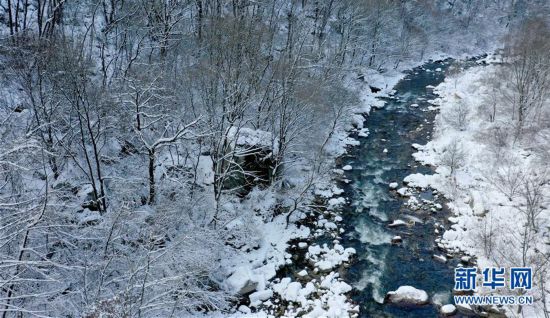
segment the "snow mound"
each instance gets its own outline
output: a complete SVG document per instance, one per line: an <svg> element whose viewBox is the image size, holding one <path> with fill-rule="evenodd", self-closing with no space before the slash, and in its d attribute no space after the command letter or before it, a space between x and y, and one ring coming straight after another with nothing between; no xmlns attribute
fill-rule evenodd
<svg viewBox="0 0 550 318"><path fill-rule="evenodd" d="M441 307L440 311L442 315L447 316L453 315L455 314L457 310L455 306L451 304L448 304Z"/></svg>
<svg viewBox="0 0 550 318"><path fill-rule="evenodd" d="M238 146L255 147L271 149L273 145L272 140L273 140L271 132L261 130L257 130L243 127L239 128L232 126L229 130L227 134L227 138Z"/></svg>
<svg viewBox="0 0 550 318"><path fill-rule="evenodd" d="M325 272L329 271L343 263L348 261L356 252L354 248L345 248L339 244L335 244L331 250L325 243L322 248L318 245L309 246L306 256L310 261L316 267L320 270Z"/></svg>
<svg viewBox="0 0 550 318"><path fill-rule="evenodd" d="M404 178L404 182L410 187L425 188L429 187L431 179L431 176L418 173L416 173L408 176Z"/></svg>
<svg viewBox="0 0 550 318"><path fill-rule="evenodd" d="M386 294L385 302L390 303L397 305L403 305L408 306L412 305L415 306L424 305L428 303L429 298L427 293L423 290L417 289L411 286L401 286L395 291L391 291Z"/></svg>
<svg viewBox="0 0 550 318"><path fill-rule="evenodd" d="M390 227L396 227L404 225L407 225L407 222L403 221L404 220L396 219L398 220L394 220L391 224L387 225Z"/></svg>

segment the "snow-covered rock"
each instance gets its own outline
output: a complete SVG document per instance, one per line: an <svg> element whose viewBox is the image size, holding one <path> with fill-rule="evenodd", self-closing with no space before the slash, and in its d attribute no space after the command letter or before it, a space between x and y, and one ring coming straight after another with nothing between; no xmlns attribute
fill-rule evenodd
<svg viewBox="0 0 550 318"><path fill-rule="evenodd" d="M353 169L351 165L346 165L342 167L342 170L347 171L349 171Z"/></svg>
<svg viewBox="0 0 550 318"><path fill-rule="evenodd" d="M395 291L391 291L387 293L385 298L385 302L397 305L410 306L418 306L427 304L429 298L427 293L423 290L418 289L411 286L401 286Z"/></svg>
<svg viewBox="0 0 550 318"><path fill-rule="evenodd" d="M447 304L443 306L440 309L441 314L445 316L449 316L453 315L457 312L457 308L453 305L451 304Z"/></svg>
<svg viewBox="0 0 550 318"><path fill-rule="evenodd" d="M243 266L236 269L235 271L226 281L229 290L242 295L249 293L255 290L258 284L254 277L249 268Z"/></svg>
<svg viewBox="0 0 550 318"><path fill-rule="evenodd" d="M231 125L227 134L227 138L238 146L251 146L271 149L274 148L272 141L272 136L271 132L242 127L239 128ZM276 148L272 150L276 152Z"/></svg>
<svg viewBox="0 0 550 318"><path fill-rule="evenodd" d="M269 299L273 296L273 291L269 289L266 290L258 291L251 294L249 296L251 306L256 306L260 304L260 303Z"/></svg>
<svg viewBox="0 0 550 318"><path fill-rule="evenodd" d="M391 239L391 243L393 244L397 244L402 242L402 240L401 236L395 236Z"/></svg>
<svg viewBox="0 0 550 318"><path fill-rule="evenodd" d="M302 288L302 285L298 282L292 282L287 285L285 292L282 296L287 300L292 301L297 301L299 296L299 293Z"/></svg>
<svg viewBox="0 0 550 318"><path fill-rule="evenodd" d="M244 314L251 314L251 312L252 312L250 308L244 305L242 305L238 307L238 311Z"/></svg>
<svg viewBox="0 0 550 318"><path fill-rule="evenodd" d="M393 182L389 184L389 188L393 190L393 189L397 189L399 185L397 182Z"/></svg>
<svg viewBox="0 0 550 318"><path fill-rule="evenodd" d="M402 220L398 219L396 220L395 220L387 226L392 227L396 227L401 226L409 224L408 223Z"/></svg>
<svg viewBox="0 0 550 318"><path fill-rule="evenodd" d="M354 248L345 248L339 244L335 244L333 248L329 248L325 243L322 247L318 245L309 246L306 256L314 266L323 272L327 272L333 269L343 263L349 261L350 257L354 255L356 252Z"/></svg>
<svg viewBox="0 0 550 318"><path fill-rule="evenodd" d="M341 197L337 197L339 198L331 198L328 202L327 210L333 210L338 208L346 203L345 198Z"/></svg>
<svg viewBox="0 0 550 318"><path fill-rule="evenodd" d="M403 188L399 188L397 191L398 194L403 197L406 197L411 195L411 191L410 189L406 187L401 187Z"/></svg>
<svg viewBox="0 0 550 318"><path fill-rule="evenodd" d="M324 228L328 230L336 230L338 228L336 224L332 222L325 222L324 224Z"/></svg>
<svg viewBox="0 0 550 318"><path fill-rule="evenodd" d="M369 133L369 132L368 128L363 128L359 130L358 135L360 137L364 138L368 137Z"/></svg>
<svg viewBox="0 0 550 318"><path fill-rule="evenodd" d="M308 275L308 273L306 270L302 270L296 274L300 277L304 277Z"/></svg>
<svg viewBox="0 0 550 318"><path fill-rule="evenodd" d="M403 182L409 186L409 187L426 188L430 185L430 181L432 177L430 175L426 175L418 173L416 173L408 176L404 178Z"/></svg>
<svg viewBox="0 0 550 318"><path fill-rule="evenodd" d="M357 129L361 129L363 128L363 124L365 119L362 115L356 114L357 115L353 115L351 122L352 125Z"/></svg>

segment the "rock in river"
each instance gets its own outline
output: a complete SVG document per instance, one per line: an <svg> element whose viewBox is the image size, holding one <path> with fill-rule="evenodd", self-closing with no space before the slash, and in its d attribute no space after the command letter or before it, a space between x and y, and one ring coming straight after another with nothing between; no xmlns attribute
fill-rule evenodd
<svg viewBox="0 0 550 318"><path fill-rule="evenodd" d="M419 306L424 305L428 303L428 294L423 290L417 289L411 286L401 286L395 291L391 291L387 293L384 302L393 304L397 305L408 306Z"/></svg>
<svg viewBox="0 0 550 318"><path fill-rule="evenodd" d="M394 220L391 224L387 225L390 227L396 227L400 226L407 225L407 222L403 221L404 220L396 219L398 220Z"/></svg>
<svg viewBox="0 0 550 318"><path fill-rule="evenodd" d="M402 239L401 236L395 236L391 239L391 243L393 244L397 244L402 243Z"/></svg>
<svg viewBox="0 0 550 318"><path fill-rule="evenodd" d="M449 316L453 315L457 312L457 308L453 305L452 304L449 304L442 306L440 309L442 315L445 316Z"/></svg>

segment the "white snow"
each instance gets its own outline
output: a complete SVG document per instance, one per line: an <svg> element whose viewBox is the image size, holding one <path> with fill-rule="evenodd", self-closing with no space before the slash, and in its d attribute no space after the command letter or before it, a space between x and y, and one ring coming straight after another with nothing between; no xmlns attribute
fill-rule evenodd
<svg viewBox="0 0 550 318"><path fill-rule="evenodd" d="M419 173L415 173L408 176L404 178L404 181L408 186L413 187L422 188L426 188L430 185L431 177L430 175L424 175Z"/></svg>
<svg viewBox="0 0 550 318"><path fill-rule="evenodd" d="M387 226L391 227L395 227L405 225L409 224L408 223L402 220L398 219L396 220L395 220L390 224Z"/></svg>
<svg viewBox="0 0 550 318"><path fill-rule="evenodd" d="M452 304L447 304L443 306L442 306L440 310L443 315L452 315L457 311L456 307Z"/></svg>
<svg viewBox="0 0 550 318"><path fill-rule="evenodd" d="M433 255L433 258L440 262L445 263L447 262L447 258L445 256L441 255Z"/></svg>
<svg viewBox="0 0 550 318"><path fill-rule="evenodd" d="M411 286L401 286L395 291L391 291L387 293L387 301L391 303L397 304L412 305L422 305L427 303L429 298L427 293L423 290L417 289Z"/></svg>
<svg viewBox="0 0 550 318"><path fill-rule="evenodd" d="M328 204L327 209L332 210L334 210L342 206L343 205L345 205L346 201L344 197L340 197L336 198L331 198L328 202Z"/></svg>
<svg viewBox="0 0 550 318"><path fill-rule="evenodd" d="M398 194L404 197L409 196L411 195L411 191L410 189L406 187L401 187L403 188L399 188L397 191Z"/></svg>
<svg viewBox="0 0 550 318"><path fill-rule="evenodd" d="M214 182L214 178L213 165L212 160L210 156L200 156L198 160L196 177L199 184L210 185Z"/></svg>
<svg viewBox="0 0 550 318"><path fill-rule="evenodd" d="M325 243L322 247L318 245L309 246L306 256L310 259L314 266L325 272L333 269L343 263L349 261L350 257L356 253L355 249L351 248L346 248L336 243L332 249L327 246Z"/></svg>
<svg viewBox="0 0 550 318"><path fill-rule="evenodd" d="M360 137L365 138L369 136L369 132L368 128L363 128L359 130L358 135Z"/></svg>
<svg viewBox="0 0 550 318"><path fill-rule="evenodd" d="M265 301L269 299L273 296L273 291L268 289L269 290L264 290L255 292L249 295L251 306L257 306L261 304L261 302Z"/></svg>
<svg viewBox="0 0 550 318"><path fill-rule="evenodd" d="M400 236L394 236L391 240L391 242L395 244L395 243L399 243L402 242L402 237Z"/></svg>
<svg viewBox="0 0 550 318"><path fill-rule="evenodd" d="M436 245L451 252L460 252L476 256L478 267L500 266L511 267L522 265L522 253L518 240L526 223L526 217L523 212L526 202L521 196L526 180L539 180L542 171L547 170L548 141L550 137L550 129L542 127L532 137L514 141L511 117L512 112L503 102L497 103L496 120L492 122L489 117L492 92L488 84L493 84L501 66L491 65L483 67L472 67L452 79L448 79L433 90L441 97L429 102L439 105L440 113L436 116L433 139L424 146L413 146L418 152L414 154L416 161L436 167L436 173L432 175L413 174L404 179L410 187L433 187L450 201L448 205L453 214L448 220L451 224ZM536 263L537 253L550 253L549 246L541 242L548 242L547 231L538 230L530 235L527 261ZM446 150L455 139L463 153L463 160L453 175L443 159ZM550 225L550 184L542 185L542 203L538 221L539 230ZM463 107L467 115L465 124L459 127L454 119L457 107ZM526 306L523 310L524 316L535 316L540 314L540 303L535 306ZM518 176L517 193L510 198L505 193L507 188L512 187L514 176ZM481 238L490 235L493 246L485 250ZM460 261L468 264L471 260L470 256L463 256ZM494 132L499 128L502 134L499 142ZM477 293L484 294L492 292L482 287ZM432 206L438 210L443 208L440 204ZM444 256L434 255L439 259L443 260Z"/></svg>
<svg viewBox="0 0 550 318"><path fill-rule="evenodd" d="M239 127L231 126L228 131L227 136L230 141L235 142L236 137L236 145L239 146L262 147L273 149L272 139L272 135L270 132L259 130L255 130L250 128L244 127Z"/></svg>
<svg viewBox="0 0 550 318"><path fill-rule="evenodd" d="M254 290L258 283L256 280L255 276L248 267L243 266L236 269L232 275L228 278L225 283L226 283L229 289L236 293L244 294Z"/></svg>
<svg viewBox="0 0 550 318"><path fill-rule="evenodd" d="M358 129L360 130L363 129L363 124L365 120L365 119L362 115L356 114L354 116L353 114L351 121L353 126Z"/></svg>

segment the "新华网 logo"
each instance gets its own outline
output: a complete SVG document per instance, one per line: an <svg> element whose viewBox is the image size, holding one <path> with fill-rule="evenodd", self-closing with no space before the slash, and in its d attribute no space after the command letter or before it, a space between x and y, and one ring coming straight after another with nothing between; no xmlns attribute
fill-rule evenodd
<svg viewBox="0 0 550 318"><path fill-rule="evenodd" d="M494 267L484 268L479 274L477 267L461 267L455 269L454 288L457 291L473 291L479 286L488 288L492 290L508 287L511 290L520 290L520 296L506 295L472 295L468 296L460 295L454 296L455 304L481 305L531 305L534 301L533 296L527 295L523 295L523 292L532 289L532 269L528 267L512 267L508 270L503 267Z"/></svg>
<svg viewBox="0 0 550 318"><path fill-rule="evenodd" d="M532 269L528 267L512 267L507 272L505 267L490 267L485 269L480 273L482 278L481 283L481 287L487 287L493 290L499 288L504 288L509 281L509 289L514 290L519 289L528 290L532 289ZM475 290L478 284L478 268L474 267L467 268L455 268L455 284L454 289L460 291Z"/></svg>

